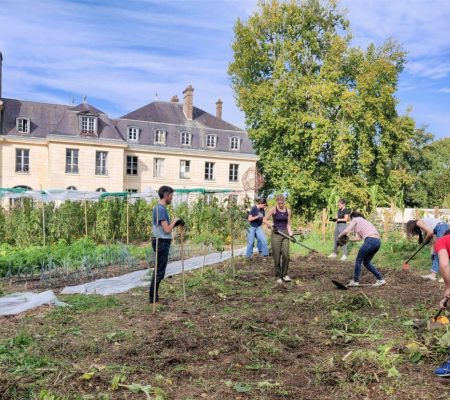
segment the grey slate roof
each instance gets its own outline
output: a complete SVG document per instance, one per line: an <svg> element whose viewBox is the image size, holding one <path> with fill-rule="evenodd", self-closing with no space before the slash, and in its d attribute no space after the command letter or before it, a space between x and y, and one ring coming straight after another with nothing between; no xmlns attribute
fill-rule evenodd
<svg viewBox="0 0 450 400"><path fill-rule="evenodd" d="M111 119L102 111L86 103L82 103L76 106L41 103L2 98L5 106L0 131L1 135L20 135L39 138L44 138L50 135L61 135L69 137L79 137L79 114L91 113L98 116L98 139L118 140L127 143L128 126L134 126L139 128L139 142L135 145L154 145L155 130L163 130L167 132L165 145L157 145L166 148L182 148L199 150L233 152L240 154L254 154L251 144L246 132L194 106L193 121L187 120L183 112L183 105L179 103L156 101L117 119ZM29 118L31 123L31 132L27 134L19 134L16 129L16 117ZM181 146L181 132L189 132L192 136L191 146ZM206 148L206 138L207 134L216 135L216 149ZM231 137L240 137L240 150L230 150L230 143Z"/></svg>

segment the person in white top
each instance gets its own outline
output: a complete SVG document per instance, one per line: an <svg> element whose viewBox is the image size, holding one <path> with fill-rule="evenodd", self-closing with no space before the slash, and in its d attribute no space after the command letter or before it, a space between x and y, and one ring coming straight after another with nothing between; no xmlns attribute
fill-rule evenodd
<svg viewBox="0 0 450 400"><path fill-rule="evenodd" d="M433 244L436 240L443 236L450 226L444 221L440 219L429 217L424 217L418 220L410 220L405 225L407 237L410 238L417 235L419 238L419 243L433 242L431 247L432 263L431 273L421 277L425 279L435 281L437 280L437 274L439 270L439 263L437 254L435 253Z"/></svg>

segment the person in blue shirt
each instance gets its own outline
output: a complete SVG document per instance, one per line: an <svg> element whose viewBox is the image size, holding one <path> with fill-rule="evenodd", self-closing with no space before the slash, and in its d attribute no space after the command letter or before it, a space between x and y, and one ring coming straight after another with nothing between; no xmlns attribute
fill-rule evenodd
<svg viewBox="0 0 450 400"><path fill-rule="evenodd" d="M248 220L250 224L248 228L247 239L247 244L246 257L249 258L253 255L253 249L255 238L257 239L258 250L264 258L265 257L269 256L269 252L266 238L262 227L263 221L265 214L265 208L267 207L267 203L265 199L258 199L257 204L253 206L248 215Z"/></svg>
<svg viewBox="0 0 450 400"><path fill-rule="evenodd" d="M171 221L166 207L171 204L173 197L174 190L168 186L161 186L158 191L159 201L153 209L152 222L152 247L155 253L157 253L157 264L152 277L149 292L149 297L150 303L157 302L159 301L158 293L160 282L164 279L169 255L169 251L172 239L172 232L174 228L179 225L184 225L183 221L177 218ZM155 280L155 272L156 274L156 283Z"/></svg>

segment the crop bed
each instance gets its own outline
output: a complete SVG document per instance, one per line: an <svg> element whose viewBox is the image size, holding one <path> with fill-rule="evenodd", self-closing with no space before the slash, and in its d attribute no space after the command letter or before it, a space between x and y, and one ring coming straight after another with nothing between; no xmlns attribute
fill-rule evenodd
<svg viewBox="0 0 450 400"><path fill-rule="evenodd" d="M180 277L164 280L160 296L164 299L153 316L145 288L115 296L59 296L70 308L41 308L25 315L0 319L0 399L147 399L174 399L178 400L199 399L447 399L450 391L450 381L435 377L432 370L447 357L445 329L429 331L425 323L435 311L441 290L438 283L422 281L418 273L382 268L388 284L380 288L358 288L346 291L335 290L331 278L346 282L351 276L353 264L316 257L311 260L299 256L291 262L290 272L293 283L280 285L274 281L272 261L256 257L251 261L237 259L237 272L235 277L228 263L187 274L187 302L183 303ZM373 282L373 278L364 270L362 282Z"/></svg>

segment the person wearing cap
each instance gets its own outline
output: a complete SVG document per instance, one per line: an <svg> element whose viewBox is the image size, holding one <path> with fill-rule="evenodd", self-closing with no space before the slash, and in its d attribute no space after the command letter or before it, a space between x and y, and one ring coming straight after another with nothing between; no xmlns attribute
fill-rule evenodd
<svg viewBox="0 0 450 400"><path fill-rule="evenodd" d="M248 258L252 257L255 238L257 239L258 249L263 257L269 256L268 244L262 227L263 221L265 214L265 208L267 207L267 203L265 199L260 198L252 208L249 213L247 218L249 222L249 225L247 235L247 244L246 257Z"/></svg>
<svg viewBox="0 0 450 400"><path fill-rule="evenodd" d="M338 202L338 211L336 217L331 219L331 221L336 222L336 225L334 233L334 247L333 252L327 258L336 258L338 251L337 239L340 234L346 227L349 220L350 210L346 208L346 201L341 198ZM347 243L343 247L343 254L341 260L343 261L347 259Z"/></svg>

